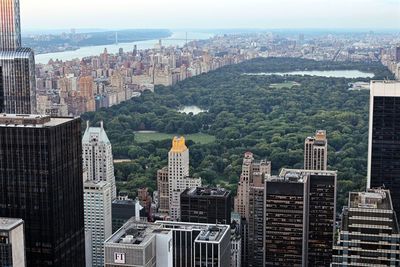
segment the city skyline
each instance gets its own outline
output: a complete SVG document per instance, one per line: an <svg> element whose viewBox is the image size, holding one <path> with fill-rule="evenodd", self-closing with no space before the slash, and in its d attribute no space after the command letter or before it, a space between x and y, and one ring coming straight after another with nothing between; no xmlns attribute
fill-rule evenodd
<svg viewBox="0 0 400 267"><path fill-rule="evenodd" d="M205 0L199 6L178 0L167 1L155 0L143 2L139 5L127 0L115 0L111 6L107 0L100 0L95 2L91 0L82 2L77 0L59 2L47 0L33 1L21 0L22 30L35 29L103 28L107 29L116 28L195 28L199 29L244 28L270 29L279 28L299 29L303 28L330 29L350 28L355 29L395 29L399 23L400 2L395 0L354 0L350 1L306 0L299 1L285 0L277 2L256 0L246 1L233 1L221 0L217 1ZM96 7L96 12L89 11ZM54 12L57 10L63 10L63 12ZM74 19L69 15L74 13ZM178 16L171 16L179 12Z"/></svg>

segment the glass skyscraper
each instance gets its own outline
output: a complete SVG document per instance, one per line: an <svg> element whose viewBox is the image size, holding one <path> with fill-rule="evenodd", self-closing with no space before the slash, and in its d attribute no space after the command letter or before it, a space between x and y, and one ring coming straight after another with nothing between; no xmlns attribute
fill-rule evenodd
<svg viewBox="0 0 400 267"><path fill-rule="evenodd" d="M392 197L393 207L397 214L400 214L400 134L400 82L396 81L372 81L371 83L369 139L368 174L368 188L372 188L383 187L391 191Z"/></svg>
<svg viewBox="0 0 400 267"><path fill-rule="evenodd" d="M19 0L0 0L0 67L2 79L0 83L0 113L23 114L32 114L36 113L36 99L35 76L35 64L33 51L29 48L21 48L21 41L20 18Z"/></svg>
<svg viewBox="0 0 400 267"><path fill-rule="evenodd" d="M27 267L48 267L52 266L63 267L85 267L84 207L83 200L82 155L80 119L64 118L51 118L46 116L30 115L0 115L0 217L24 219L25 225Z"/></svg>

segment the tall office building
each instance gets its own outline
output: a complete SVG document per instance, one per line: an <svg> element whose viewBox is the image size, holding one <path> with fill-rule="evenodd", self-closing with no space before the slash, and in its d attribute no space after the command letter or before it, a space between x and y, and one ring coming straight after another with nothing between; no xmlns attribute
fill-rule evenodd
<svg viewBox="0 0 400 267"><path fill-rule="evenodd" d="M0 218L0 267L26 267L25 246L24 227L24 223L21 219L5 218Z"/></svg>
<svg viewBox="0 0 400 267"><path fill-rule="evenodd" d="M314 137L308 137L305 139L304 154L304 170L327 170L327 155L328 151L327 148L327 144L326 131L322 130L317 130Z"/></svg>
<svg viewBox="0 0 400 267"><path fill-rule="evenodd" d="M114 233L115 232L127 222L131 218L136 216L136 201L129 199L127 195L124 195L120 193L120 194L117 198L112 201L112 232ZM141 209L139 212L140 221L147 221L148 215L145 210L146 209Z"/></svg>
<svg viewBox="0 0 400 267"><path fill-rule="evenodd" d="M394 209L397 214L400 214L400 194L396 193L400 191L400 137L399 133L400 125L400 81L371 81L370 96L369 136L368 163L368 171L367 188L373 188L384 187L392 192L392 200Z"/></svg>
<svg viewBox="0 0 400 267"><path fill-rule="evenodd" d="M265 231L264 235L265 245L265 266L287 265L302 266L329 266L332 258L332 250L335 225L336 199L336 181L337 173L332 171L297 170L283 169L278 177L271 177L266 179L265 184Z"/></svg>
<svg viewBox="0 0 400 267"><path fill-rule="evenodd" d="M182 193L180 198L181 204L181 221L184 222L204 223L213 224L230 224L231 218L231 192L222 188L200 187L196 188L188 188Z"/></svg>
<svg viewBox="0 0 400 267"><path fill-rule="evenodd" d="M377 189L371 189L366 192L353 192L349 194L348 206L344 208L342 215L341 225L337 241L334 247L334 251L332 267L347 266L400 266L400 234L396 214L393 209L391 198L389 190Z"/></svg>
<svg viewBox="0 0 400 267"><path fill-rule="evenodd" d="M2 18L1 22L0 35L0 50L5 51L10 51L15 50L21 46L20 18L20 5L19 0L0 0L0 17Z"/></svg>
<svg viewBox="0 0 400 267"><path fill-rule="evenodd" d="M238 185L237 194L234 201L234 211L240 214L244 218L248 220L249 214L248 208L249 198L249 188L253 178L253 175L258 173L265 174L271 174L271 162L265 161L267 160L262 160L258 161L254 159L254 155L250 152L246 152L244 156L242 167L242 172L240 178L239 184Z"/></svg>
<svg viewBox="0 0 400 267"><path fill-rule="evenodd" d="M0 67L2 79L2 86L0 86L0 113L23 114L27 114L36 113L36 100L35 69L34 56L33 51L29 48L22 48L21 45L20 19L19 0L0 0Z"/></svg>
<svg viewBox="0 0 400 267"><path fill-rule="evenodd" d="M95 181L106 181L110 183L111 187L111 198L114 199L116 198L116 190L114 170L112 150L112 146L105 131L103 126L103 122L100 123L100 127L89 127L89 122L87 122L87 127L82 139L83 157L83 167L87 172L88 180Z"/></svg>
<svg viewBox="0 0 400 267"><path fill-rule="evenodd" d="M105 243L105 267L123 266L130 267L142 266L146 267L150 266L155 267L190 267L205 266L226 267L230 266L230 227L227 225L218 225L176 222L157 222L152 224L146 223L141 223L131 220L109 238Z"/></svg>
<svg viewBox="0 0 400 267"><path fill-rule="evenodd" d="M112 235L112 222L111 199L111 186L109 182L101 181L89 181L84 182L84 208L85 230L88 234L88 238L90 239L92 260L91 261L93 267L104 267L104 241Z"/></svg>
<svg viewBox="0 0 400 267"><path fill-rule="evenodd" d="M308 176L288 175L281 177L274 177L268 178L265 182L265 222L264 226L265 236L264 254L265 260L264 264L252 266L307 266L307 248L308 204L309 181Z"/></svg>
<svg viewBox="0 0 400 267"><path fill-rule="evenodd" d="M52 266L66 267L75 266L85 266L85 247L82 174L82 154L80 120L68 118L51 118L47 116L29 115L8 115L2 114L0 118L0 217L20 218L24 220L25 227L27 266L41 267Z"/></svg>
<svg viewBox="0 0 400 267"><path fill-rule="evenodd" d="M168 162L168 172L169 194L169 201L170 217L174 220L180 220L180 196L182 192L188 188L196 187L201 186L201 178L193 178L189 177L189 150L186 146L184 137L174 137L171 150L169 151Z"/></svg>
<svg viewBox="0 0 400 267"><path fill-rule="evenodd" d="M172 231L172 237L173 267L197 267L204 266L229 267L230 265L231 242L230 241L231 233L229 225L201 224L195 223L158 221L155 223L161 225L163 229Z"/></svg>
<svg viewBox="0 0 400 267"><path fill-rule="evenodd" d="M249 216L247 224L247 232L248 234L247 239L248 259L249 257L248 264L250 267L257 266L262 266L264 257L264 232L262 226L264 222L264 200L265 174L261 173L253 173L253 178L250 184L249 199L248 207L249 211Z"/></svg>

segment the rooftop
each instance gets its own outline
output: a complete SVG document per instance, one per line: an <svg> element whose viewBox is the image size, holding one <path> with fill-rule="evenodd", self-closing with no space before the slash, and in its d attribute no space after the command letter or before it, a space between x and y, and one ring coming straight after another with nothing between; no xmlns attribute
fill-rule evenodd
<svg viewBox="0 0 400 267"><path fill-rule="evenodd" d="M196 187L198 188L190 188L185 190L182 194L193 196L227 196L231 193L230 191L223 188L202 187L201 187Z"/></svg>
<svg viewBox="0 0 400 267"><path fill-rule="evenodd" d="M100 127L89 127L89 122L87 122L87 127L83 136L82 141L84 143L97 142L97 141L102 142L108 144L110 144L110 142L106 133L103 127L103 122L100 123Z"/></svg>
<svg viewBox="0 0 400 267"><path fill-rule="evenodd" d="M39 128L56 126L72 120L75 118L53 118L49 116L45 115L40 115L18 114L6 114L2 113L0 116L0 127L30 127Z"/></svg>
<svg viewBox="0 0 400 267"><path fill-rule="evenodd" d="M23 220L22 219L6 218L0 217L0 231L10 231L21 224L23 224Z"/></svg>
<svg viewBox="0 0 400 267"><path fill-rule="evenodd" d="M156 221L156 224L160 225L163 229L167 229L187 231L200 231L200 234L197 236L196 241L203 242L207 241L208 242L212 242L219 243L225 235L228 234L230 235L230 226L228 225L205 224L195 223L180 222L160 221Z"/></svg>
<svg viewBox="0 0 400 267"><path fill-rule="evenodd" d="M370 189L366 192L351 192L349 199L349 207L352 208L369 209L392 210L392 205L389 191L382 189Z"/></svg>
<svg viewBox="0 0 400 267"><path fill-rule="evenodd" d="M153 224L141 223L135 221L131 219L123 226L109 238L104 243L111 244L121 244L135 246L144 246L147 242L151 240L155 233L159 233L157 234L164 233L166 234L170 231L162 229L160 225Z"/></svg>

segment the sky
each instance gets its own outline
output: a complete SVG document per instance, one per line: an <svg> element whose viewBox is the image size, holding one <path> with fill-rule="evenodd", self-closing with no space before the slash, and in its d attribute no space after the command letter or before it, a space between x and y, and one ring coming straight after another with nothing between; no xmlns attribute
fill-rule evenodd
<svg viewBox="0 0 400 267"><path fill-rule="evenodd" d="M252 28L261 29L307 28L356 29L400 29L400 0L110 0L21 0L21 17L23 29L53 29L90 28L113 29L136 28L191 29L193 28L204 29Z"/></svg>

